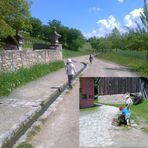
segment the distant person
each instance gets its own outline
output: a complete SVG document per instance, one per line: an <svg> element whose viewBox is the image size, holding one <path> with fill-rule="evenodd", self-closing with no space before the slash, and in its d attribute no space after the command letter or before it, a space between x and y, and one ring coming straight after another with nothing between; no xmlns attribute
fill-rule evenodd
<svg viewBox="0 0 148 148"><path fill-rule="evenodd" d="M89 57L90 64L92 64L93 56L91 54Z"/></svg>
<svg viewBox="0 0 148 148"><path fill-rule="evenodd" d="M71 59L68 59L66 63L66 73L68 77L68 82L69 88L73 89L72 88L72 83L73 77L76 73L75 67Z"/></svg>

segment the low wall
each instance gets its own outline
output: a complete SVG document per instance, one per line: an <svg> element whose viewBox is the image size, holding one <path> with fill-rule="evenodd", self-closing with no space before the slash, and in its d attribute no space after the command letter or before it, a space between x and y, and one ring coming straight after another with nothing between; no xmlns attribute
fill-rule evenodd
<svg viewBox="0 0 148 148"><path fill-rule="evenodd" d="M62 60L62 47L60 46L53 49L49 49L37 50L27 49L20 51L18 50L0 51L0 72L5 71L14 71L23 67L29 67L35 64L39 64L39 63L43 64L44 63L48 63L52 61L61 60Z"/></svg>

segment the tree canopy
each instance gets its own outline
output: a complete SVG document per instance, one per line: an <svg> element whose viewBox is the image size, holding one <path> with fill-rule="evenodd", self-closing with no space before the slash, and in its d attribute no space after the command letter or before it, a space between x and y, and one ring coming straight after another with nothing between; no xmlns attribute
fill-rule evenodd
<svg viewBox="0 0 148 148"><path fill-rule="evenodd" d="M15 34L17 35L19 31L28 28L32 27L31 26L29 22L30 15L29 8L30 5L28 1L24 0L1 0L0 3L0 24L2 27L0 33L0 37L7 37L9 35L11 36Z"/></svg>

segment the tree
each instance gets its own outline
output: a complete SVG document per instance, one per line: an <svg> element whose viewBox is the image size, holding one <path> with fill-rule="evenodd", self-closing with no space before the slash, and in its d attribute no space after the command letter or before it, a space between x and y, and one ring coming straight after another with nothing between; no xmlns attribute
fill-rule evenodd
<svg viewBox="0 0 148 148"><path fill-rule="evenodd" d="M112 31L108 36L108 41L109 39L112 44L111 48L114 49L121 49L122 48L121 43L121 38L122 38L119 30L117 30L119 29L115 27Z"/></svg>
<svg viewBox="0 0 148 148"><path fill-rule="evenodd" d="M72 28L68 30L67 39L67 44L69 49L72 50L79 50L80 46L81 48L84 43L84 38L82 34L79 30Z"/></svg>
<svg viewBox="0 0 148 148"><path fill-rule="evenodd" d="M0 3L0 27L1 25L0 32L0 38L4 38L10 35L14 35L14 31L12 27L10 26L6 20L7 16L8 16L12 13L10 12L14 10L13 9L10 4L9 5L10 0L1 0Z"/></svg>
<svg viewBox="0 0 148 148"><path fill-rule="evenodd" d="M2 29L4 30L8 29L10 32L4 35L5 36L11 35L11 36L15 33L17 36L19 32L19 31L28 28L30 28L29 20L30 16L29 7L30 6L28 2L29 1L23 0L1 0L0 3L0 23L4 25ZM1 31L2 34L5 31ZM0 35L3 36L3 34Z"/></svg>
<svg viewBox="0 0 148 148"><path fill-rule="evenodd" d="M93 49L97 50L102 49L99 44L99 39L95 38L97 37L92 37L87 41L89 41Z"/></svg>
<svg viewBox="0 0 148 148"><path fill-rule="evenodd" d="M148 62L148 41L147 43L148 39L148 4L147 0L144 0L144 4L143 13L142 12L140 17L142 25L142 26L136 22L137 24L137 30L136 30L141 36L143 40L143 47L146 51L147 49L147 54L146 59Z"/></svg>
<svg viewBox="0 0 148 148"><path fill-rule="evenodd" d="M49 20L49 22L48 23L50 28L53 29L51 28L56 27L57 30L61 28L62 26L61 22L58 20L52 19L54 20Z"/></svg>
<svg viewBox="0 0 148 148"><path fill-rule="evenodd" d="M31 31L29 31L31 36L36 37L41 37L42 23L43 22L39 21L41 20L33 17L30 18L30 23L32 27Z"/></svg>

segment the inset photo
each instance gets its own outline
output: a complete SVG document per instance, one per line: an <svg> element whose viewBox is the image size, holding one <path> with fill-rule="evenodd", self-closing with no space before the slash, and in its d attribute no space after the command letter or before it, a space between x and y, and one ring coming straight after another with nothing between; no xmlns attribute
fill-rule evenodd
<svg viewBox="0 0 148 148"><path fill-rule="evenodd" d="M80 77L79 102L79 107L80 111L79 118L79 145L81 148L88 147L94 147L92 148L99 147L136 147L141 147L146 148L148 143L147 139L148 139L148 77Z"/></svg>

